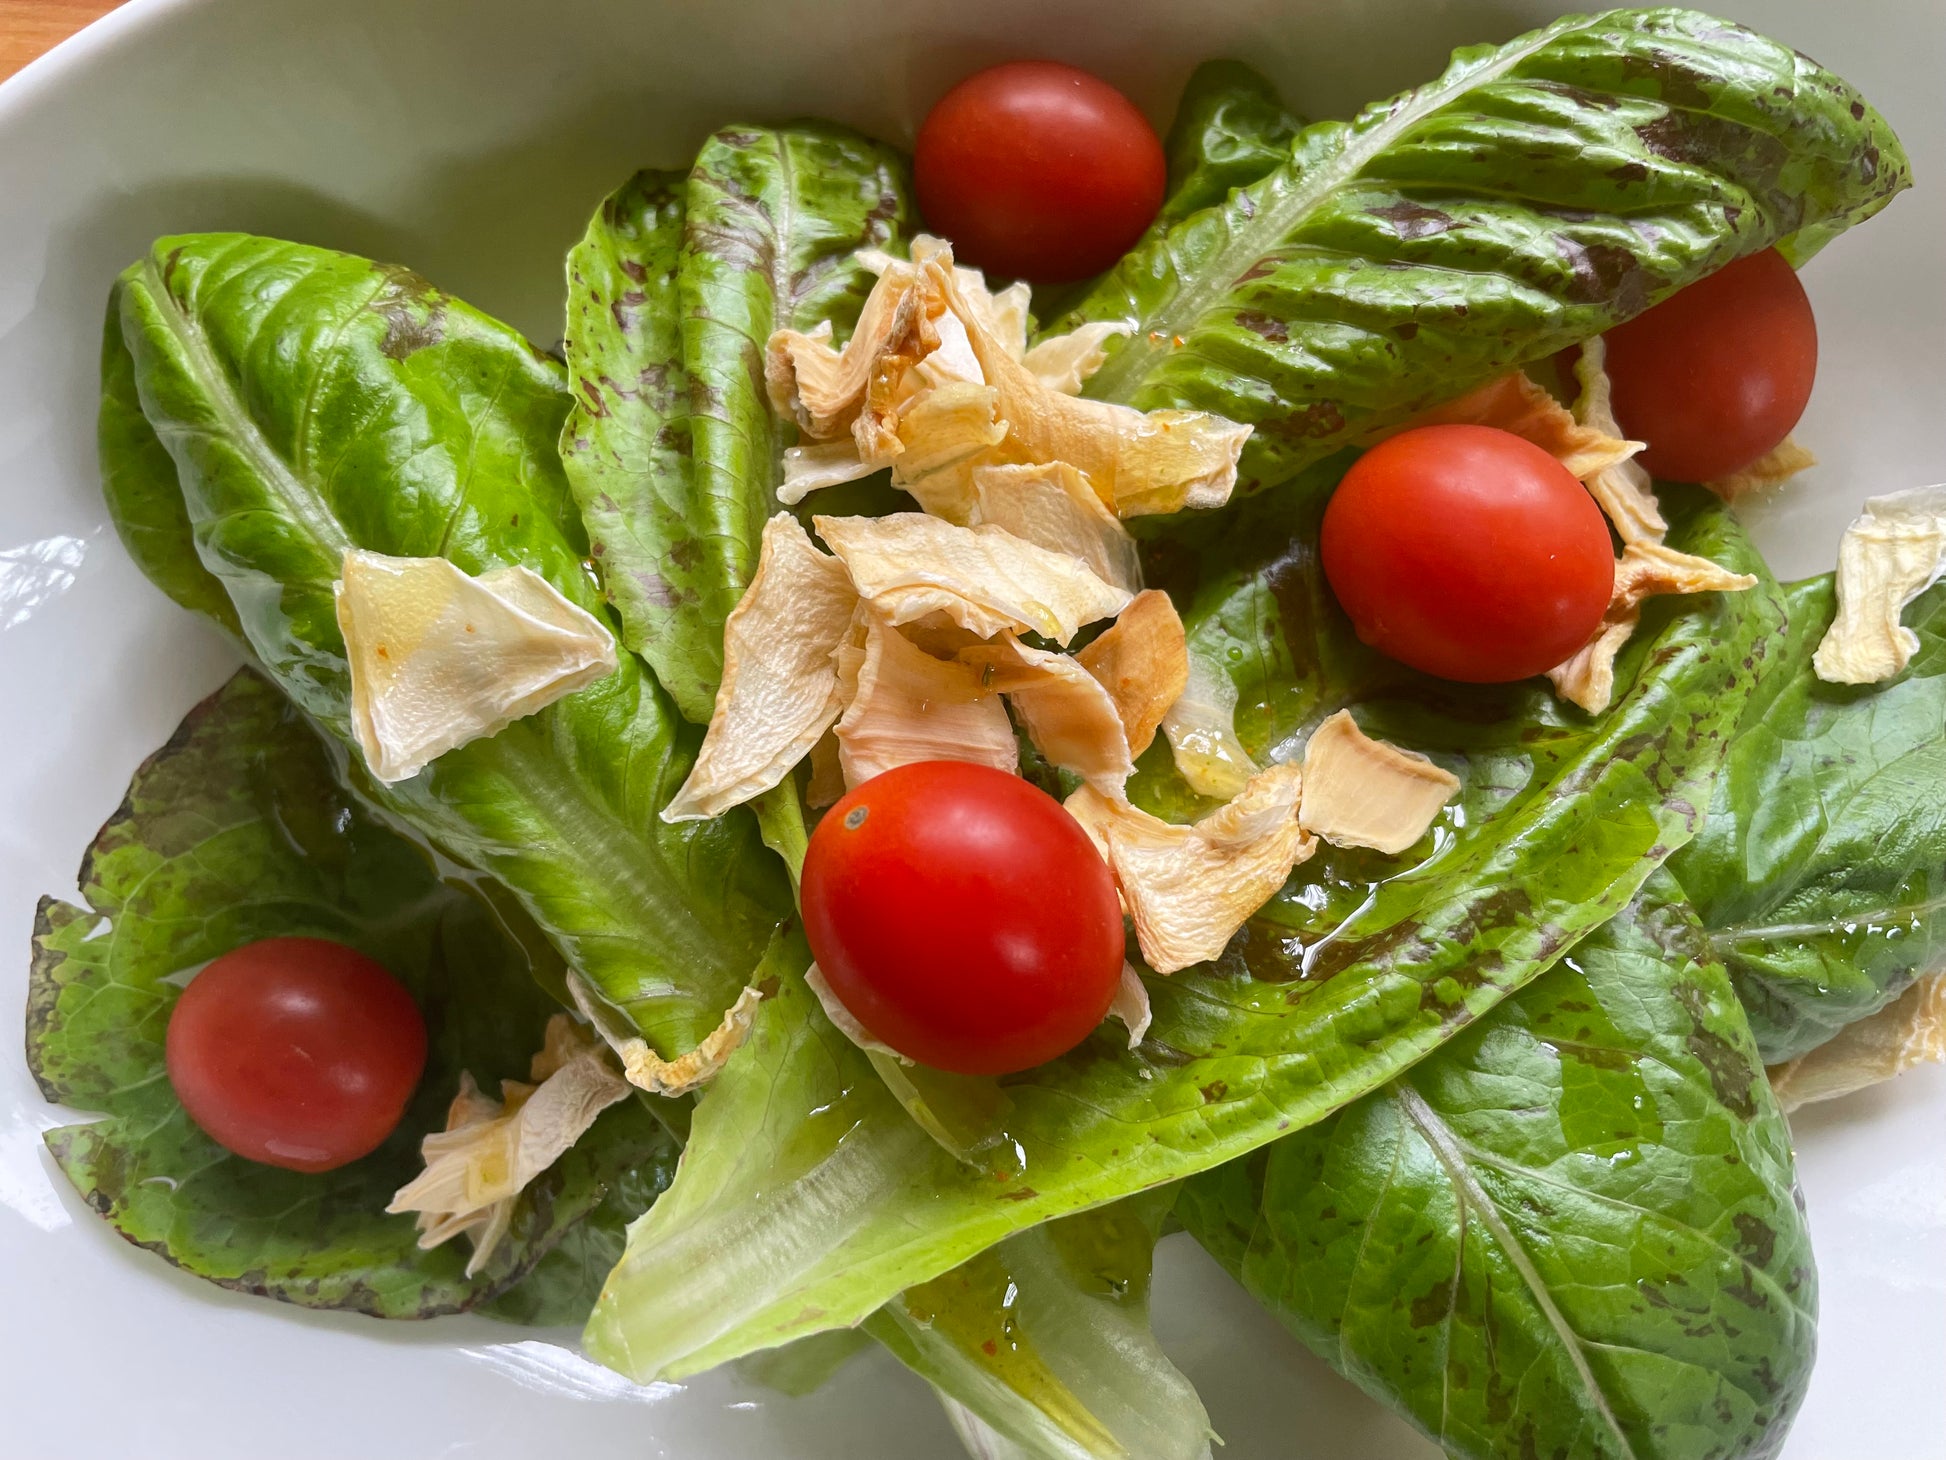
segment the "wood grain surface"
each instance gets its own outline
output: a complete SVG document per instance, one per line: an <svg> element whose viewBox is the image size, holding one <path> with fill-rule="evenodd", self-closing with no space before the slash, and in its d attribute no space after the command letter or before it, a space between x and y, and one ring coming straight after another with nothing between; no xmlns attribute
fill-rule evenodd
<svg viewBox="0 0 1946 1460"><path fill-rule="evenodd" d="M0 80L11 75L39 55L116 6L119 0L0 0Z"/></svg>

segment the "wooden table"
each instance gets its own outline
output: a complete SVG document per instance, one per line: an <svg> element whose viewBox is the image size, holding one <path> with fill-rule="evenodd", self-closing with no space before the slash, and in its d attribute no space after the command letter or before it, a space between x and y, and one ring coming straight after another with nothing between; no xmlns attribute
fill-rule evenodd
<svg viewBox="0 0 1946 1460"><path fill-rule="evenodd" d="M12 74L39 55L117 5L120 0L0 0L0 80Z"/></svg>

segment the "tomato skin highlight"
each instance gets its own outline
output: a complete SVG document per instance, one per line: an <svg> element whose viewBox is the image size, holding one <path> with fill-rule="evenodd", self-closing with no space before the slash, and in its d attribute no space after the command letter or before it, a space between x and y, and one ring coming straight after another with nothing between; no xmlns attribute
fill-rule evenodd
<svg viewBox="0 0 1946 1460"><path fill-rule="evenodd" d="M810 839L801 886L804 923L813 954L834 994L874 1037L922 1064L961 1074L994 1075L1032 1068L1072 1049L1100 1024L1118 987L1125 951L1124 923L1112 876L1095 846L1061 804L1017 776L981 765L935 760L900 767L865 782L832 806Z"/></svg>
<svg viewBox="0 0 1946 1460"><path fill-rule="evenodd" d="M397 1125L424 1069L428 1044L424 1020L410 995L380 964L347 947L321 938L293 937L259 940L215 959L188 984L171 1014L164 1049L171 1085L194 1122L222 1146L246 1159L301 1172L329 1171L364 1156L384 1142Z"/></svg>
<svg viewBox="0 0 1946 1460"><path fill-rule="evenodd" d="M936 104L919 131L914 150L914 179L919 205L929 227L954 243L957 261L1005 276L1050 283L1086 278L1112 266L1142 234L1160 210L1166 186L1166 161L1160 141L1144 116L1121 92L1085 71L1051 61L1017 61L990 68L963 80Z"/></svg>
<svg viewBox="0 0 1946 1460"><path fill-rule="evenodd" d="M1814 385L1818 350L1815 318L1804 288L1786 260L1772 248L1730 264L1608 333L1606 367L1612 381L1614 411L1625 433L1648 444L1638 459L1658 478L1694 482L1718 481L1750 465L1782 442L1801 418Z"/></svg>
<svg viewBox="0 0 1946 1460"><path fill-rule="evenodd" d="M1561 664L1590 639L1604 616L1613 587L1614 559L1606 519L1584 486L1546 451L1510 433L1481 425L1440 425L1409 430L1376 445L1352 466L1327 506L1320 540L1325 574L1361 640L1394 659L1433 675L1464 682L1495 683L1525 678Z"/></svg>

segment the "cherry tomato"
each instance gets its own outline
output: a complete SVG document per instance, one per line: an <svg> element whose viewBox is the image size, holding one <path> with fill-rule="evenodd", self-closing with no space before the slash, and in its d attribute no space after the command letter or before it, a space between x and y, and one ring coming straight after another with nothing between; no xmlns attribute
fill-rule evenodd
<svg viewBox="0 0 1946 1460"><path fill-rule="evenodd" d="M329 1171L371 1152L395 1129L424 1068L428 1041L423 1019L411 996L380 964L343 945L311 937L281 937L257 941L215 959L190 982L172 1012L166 1036L166 1065L172 1085L192 1120L221 1145L247 1159L302 1172Z"/></svg>
<svg viewBox="0 0 1946 1460"><path fill-rule="evenodd" d="M1817 330L1811 304L1793 269L1774 249L1732 263L1607 334L1607 369L1612 381L1614 409L1625 433L1648 444L1639 458L1654 476L1697 483L1721 479L1747 466L1779 444L1799 421L1811 393L1817 364Z"/></svg>
<svg viewBox="0 0 1946 1460"><path fill-rule="evenodd" d="M1508 432L1470 424L1414 428L1379 444L1355 462L1330 501L1322 524L1321 555L1328 580L1363 642L1408 665L1449 679L1485 683L1509 681L1540 673L1566 660L1593 636L1613 591L1614 558L1604 514L1581 483L1544 450Z"/></svg>
<svg viewBox="0 0 1946 1460"><path fill-rule="evenodd" d="M976 764L934 760L900 767L864 782L834 805L810 838L801 887L804 922L812 951L834 994L873 1036L910 1058L942 1070L981 1075L1008 1073L1041 1064L1078 1045L1103 1019L1117 988L1124 957L1124 926L1108 866L1078 824L1058 802L1017 776Z"/></svg>
<svg viewBox="0 0 1946 1460"><path fill-rule="evenodd" d="M1161 143L1143 115L1122 93L1089 73L1053 61L1019 61L992 67L961 82L934 107L919 131L914 158L916 193L928 226L952 240L960 263L1042 283L1086 278L1112 266L1152 222L1163 201L1167 167Z"/></svg>

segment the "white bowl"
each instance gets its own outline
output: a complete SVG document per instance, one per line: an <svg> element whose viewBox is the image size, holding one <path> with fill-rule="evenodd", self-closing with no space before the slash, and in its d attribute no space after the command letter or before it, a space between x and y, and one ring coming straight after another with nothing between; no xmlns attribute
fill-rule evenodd
<svg viewBox="0 0 1946 1460"><path fill-rule="evenodd" d="M76 861L137 763L231 667L230 651L141 580L108 529L96 482L93 423L102 301L111 277L161 232L239 227L398 260L546 342L560 333L562 255L600 196L639 164L680 162L707 131L739 116L828 115L898 140L949 81L980 64L1021 53L1061 55L1113 78L1166 123L1178 84L1197 59L1235 54L1271 72L1310 115L1331 116L1434 74L1452 45L1508 37L1563 8L1520 0L739 0L138 0L0 86L0 798L0 927L14 956L0 968L5 1007L19 1009L34 900L72 891ZM960 1453L924 1388L872 1353L813 1398L785 1401L721 1373L685 1387L634 1388L544 1338L476 1319L401 1326L277 1306L217 1291L126 1245L80 1204L41 1149L39 1131L58 1122L13 1054L0 1062L0 1400L11 1455L87 1460L113 1453L223 1460L425 1457L947 1457ZM1946 478L1946 301L1936 241L1946 234L1946 9L1936 0L1724 0L1716 7L1814 54L1863 88L1903 134L1921 187L1806 271L1822 329L1822 375L1801 433L1825 463L1751 520L1781 575L1829 567L1838 533L1864 496ZM1823 1283L1822 1358L1786 1455L1792 1460L1937 1456L1946 1421L1946 1072L1935 1068L1799 1121L1800 1157ZM1165 1244L1155 1302L1159 1329L1240 1460L1299 1452L1347 1460L1409 1460L1435 1451L1317 1363L1181 1237Z"/></svg>

